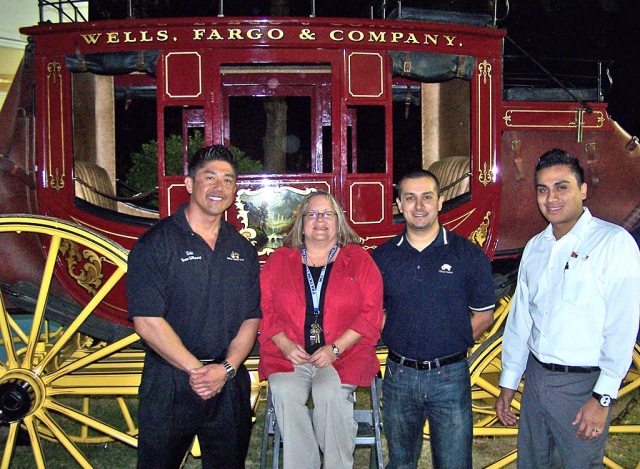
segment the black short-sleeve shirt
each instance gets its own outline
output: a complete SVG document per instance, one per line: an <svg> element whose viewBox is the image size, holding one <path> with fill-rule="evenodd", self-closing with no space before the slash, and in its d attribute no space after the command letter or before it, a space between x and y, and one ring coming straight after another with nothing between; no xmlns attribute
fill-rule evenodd
<svg viewBox="0 0 640 469"><path fill-rule="evenodd" d="M222 219L215 249L211 249L204 239L192 231L185 217L183 204L175 214L162 220L141 236L130 252L126 285L129 318L140 316L164 317L190 352L199 359L224 357L225 350L236 336L243 321L261 317L260 303L259 264L256 249L231 225Z"/></svg>
<svg viewBox="0 0 640 469"><path fill-rule="evenodd" d="M409 244L404 233L395 237L377 248L372 255L382 274L384 285L384 304L387 316L381 339L391 350L408 358L420 360L432 360L464 351L474 344L469 310L486 311L495 307L495 296L490 262L484 252L476 245L459 235L448 231L441 227L437 238L424 251L418 251Z"/></svg>

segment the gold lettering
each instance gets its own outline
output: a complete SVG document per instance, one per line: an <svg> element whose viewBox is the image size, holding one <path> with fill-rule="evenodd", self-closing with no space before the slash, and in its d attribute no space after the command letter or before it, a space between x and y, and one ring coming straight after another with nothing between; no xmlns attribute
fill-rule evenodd
<svg viewBox="0 0 640 469"><path fill-rule="evenodd" d="M375 31L369 31L369 41L367 42L386 42L386 33L387 32L383 31L378 34L377 35Z"/></svg>
<svg viewBox="0 0 640 469"><path fill-rule="evenodd" d="M443 35L443 36L447 41L447 46L454 46L453 42L456 38L456 36L451 36Z"/></svg>
<svg viewBox="0 0 640 469"><path fill-rule="evenodd" d="M124 42L127 43L133 43L137 42L137 39L133 38L132 40L131 36L132 32L128 31L125 31L124 33L125 37Z"/></svg>
<svg viewBox="0 0 640 469"><path fill-rule="evenodd" d="M159 30L156 35L156 39L160 42L164 42L168 40L169 39L168 32L167 30Z"/></svg>
<svg viewBox="0 0 640 469"><path fill-rule="evenodd" d="M348 39L354 42L359 42L363 40L365 36L364 33L358 30L355 30L348 33Z"/></svg>
<svg viewBox="0 0 640 469"><path fill-rule="evenodd" d="M280 29L271 29L267 31L267 35L269 39L275 40L279 40L283 38L284 36L284 32Z"/></svg>
<svg viewBox="0 0 640 469"><path fill-rule="evenodd" d="M210 34L207 40L221 40L225 39L218 33L217 29L212 29Z"/></svg>
<svg viewBox="0 0 640 469"><path fill-rule="evenodd" d="M430 42L434 45L437 45L438 41L438 36L440 36L436 34L436 35L425 34L425 39L424 44L429 44Z"/></svg>
<svg viewBox="0 0 640 469"><path fill-rule="evenodd" d="M106 33L107 35L107 43L119 43L119 36L117 32L112 32L110 33Z"/></svg>
<svg viewBox="0 0 640 469"><path fill-rule="evenodd" d="M230 29L228 30L229 34L229 40L233 40L237 39L242 40L243 38L241 34L242 31L239 29Z"/></svg>
<svg viewBox="0 0 640 469"><path fill-rule="evenodd" d="M261 30L256 28L257 29L251 29L246 32L247 38L251 39L252 40L257 40L262 38L263 36Z"/></svg>
<svg viewBox="0 0 640 469"><path fill-rule="evenodd" d="M408 38L403 42L406 43L410 43L419 44L419 42L415 36L414 33L409 33L409 34Z"/></svg>
<svg viewBox="0 0 640 469"><path fill-rule="evenodd" d="M391 35L392 35L392 39L391 42L393 43L397 43L398 41L404 37L404 33L400 32L392 32Z"/></svg>
<svg viewBox="0 0 640 469"><path fill-rule="evenodd" d="M204 29L195 29L193 30L194 34L194 40L197 41L201 40L203 38L205 31Z"/></svg>
<svg viewBox="0 0 640 469"><path fill-rule="evenodd" d="M141 35L140 43L141 42L153 42L153 38L147 37L148 31L140 31Z"/></svg>
<svg viewBox="0 0 640 469"><path fill-rule="evenodd" d="M340 30L334 30L329 33L329 35L331 40L336 41L342 41L344 40L343 33L344 35L344 31ZM337 37L337 34L340 34L340 37Z"/></svg>
<svg viewBox="0 0 640 469"><path fill-rule="evenodd" d="M102 33L97 33L93 34L81 34L81 36L85 41L86 43L91 45L97 43L99 38L101 37Z"/></svg>

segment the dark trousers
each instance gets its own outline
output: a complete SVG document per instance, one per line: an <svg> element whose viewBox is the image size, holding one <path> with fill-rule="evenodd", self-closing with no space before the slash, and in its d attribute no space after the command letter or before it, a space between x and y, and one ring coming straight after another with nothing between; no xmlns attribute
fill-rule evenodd
<svg viewBox="0 0 640 469"><path fill-rule="evenodd" d="M138 469L175 469L179 468L196 434L201 448L203 469L233 469L244 468L251 434L252 418L250 403L250 378L245 366L240 367L235 378L226 383L221 393L207 401L202 399L189 387L189 375L147 353L139 394L138 421Z"/></svg>

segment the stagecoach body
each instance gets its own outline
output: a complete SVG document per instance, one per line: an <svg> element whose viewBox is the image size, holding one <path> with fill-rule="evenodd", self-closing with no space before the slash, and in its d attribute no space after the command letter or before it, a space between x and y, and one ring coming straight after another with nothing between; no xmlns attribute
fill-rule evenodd
<svg viewBox="0 0 640 469"><path fill-rule="evenodd" d="M38 326L52 319L70 331L65 343L77 332L94 337L64 357L76 368L51 378L7 376L38 391L17 411L16 423L56 407L51 389L58 382L59 394L123 396L137 393L136 365L142 355L127 315L123 281L127 252L145 230L189 200L183 181L188 158L197 145L220 143L233 148L243 161L236 200L225 216L253 243L263 260L281 244L303 196L318 188L335 194L366 249L372 249L404 230L395 206L394 182L409 169L428 168L440 177L446 200L440 219L444 225L478 243L491 259L516 258L528 239L546 226L533 200L533 169L536 158L552 147L564 148L582 160L590 186L587 204L595 215L631 229L635 227L640 193L637 143L609 117L599 90L510 90L503 85L503 31L490 26L490 20L481 16L450 22L429 21L415 12L407 17L384 19L280 18L207 18L111 21L41 25L22 29L32 41L2 114L3 130L2 214L1 277L5 310L24 309L32 311ZM24 340L26 358L3 356L3 368L50 370L54 356L69 346L40 345L41 329L33 325ZM475 361L482 370L495 368L498 341L490 341ZM33 440L40 431L63 440L43 419L26 426ZM104 433L135 446L131 422L128 428ZM146 174L156 187L131 187L129 175ZM87 376L102 376L100 392L87 383ZM480 399L491 399L496 387L493 381L490 389L478 390ZM14 327L1 330L6 345ZM82 359L87 363L86 377L79 370ZM478 427L495 425L493 416Z"/></svg>

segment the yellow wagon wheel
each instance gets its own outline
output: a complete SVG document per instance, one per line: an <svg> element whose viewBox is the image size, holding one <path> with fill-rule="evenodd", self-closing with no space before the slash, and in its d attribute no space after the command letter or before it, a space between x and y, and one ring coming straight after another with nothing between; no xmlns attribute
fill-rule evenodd
<svg viewBox="0 0 640 469"><path fill-rule="evenodd" d="M19 430L24 427L28 434L36 468L47 468L42 439L52 439L60 443L82 468L93 468L92 464L83 454L68 431L70 422L76 426L87 427L94 433L123 442L133 447L137 446L131 421L123 431L90 415L86 405L79 409L66 403L70 398L106 396L118 398L128 395L137 395L143 352L128 347L140 338L132 333L110 344L83 339L79 332L95 310L127 272L127 251L115 243L95 233L61 220L35 216L1 216L0 221L0 243L5 233L19 234L32 233L38 235L47 253L46 262L29 327L22 324L5 305L0 295L0 340L0 421L9 427L5 441L0 441L3 448L0 469L8 469L15 451ZM92 251L110 266L95 293L75 318L62 328L54 330L48 327L45 314L56 263L59 259L60 247L69 242Z"/></svg>
<svg viewBox="0 0 640 469"><path fill-rule="evenodd" d="M516 443L517 427L504 427L497 419L494 408L496 399L500 391L498 384L501 371L502 330L487 339L470 357L470 363L474 416L474 437L494 437L496 447L500 444L499 437L511 437L512 448L506 447L503 455L487 467L492 469L505 467L517 459ZM634 446L629 439L637 439L640 434L640 423L639 419L615 418L624 410L622 405L614 408L613 422L610 428L610 435L604 461L605 467L620 469L627 467L634 467L640 469L640 460L628 461L635 456L619 451L621 446L627 449ZM622 384L619 394L619 400L624 401L634 391L640 388L640 345L636 344L631 367ZM517 414L520 409L520 400L524 382L521 382L511 405Z"/></svg>

